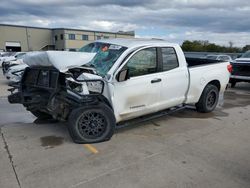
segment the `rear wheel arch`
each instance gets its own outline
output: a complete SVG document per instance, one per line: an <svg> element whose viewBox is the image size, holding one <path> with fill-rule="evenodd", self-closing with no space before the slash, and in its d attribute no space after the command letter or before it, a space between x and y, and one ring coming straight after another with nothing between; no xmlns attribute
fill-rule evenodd
<svg viewBox="0 0 250 188"><path fill-rule="evenodd" d="M204 90L207 85L212 85L216 86L219 92L220 92L221 86L221 85L219 80L214 80L212 81L211 81L205 86L203 90Z"/></svg>
<svg viewBox="0 0 250 188"><path fill-rule="evenodd" d="M203 88L200 94L198 100L199 98L199 101L202 96L202 94L207 86L210 85L215 85L213 86L217 87L217 88L220 93L221 85L219 80L213 80L209 82L203 87Z"/></svg>
<svg viewBox="0 0 250 188"><path fill-rule="evenodd" d="M205 87L203 90L198 102L195 105L198 112L206 113L209 112L213 111L216 107L218 103L219 95L219 88L218 82L209 82Z"/></svg>

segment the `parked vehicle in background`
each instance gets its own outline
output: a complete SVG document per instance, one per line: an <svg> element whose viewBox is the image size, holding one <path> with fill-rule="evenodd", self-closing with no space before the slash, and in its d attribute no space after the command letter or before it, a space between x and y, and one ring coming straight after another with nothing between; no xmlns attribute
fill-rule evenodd
<svg viewBox="0 0 250 188"><path fill-rule="evenodd" d="M246 51L240 58L235 59L235 62L231 63L233 68L232 75L231 73L230 79L231 87L235 87L236 83L239 82L250 82L250 51Z"/></svg>
<svg viewBox="0 0 250 188"><path fill-rule="evenodd" d="M226 55L207 55L206 58L208 59L215 60L219 60L224 61L233 62L232 58L230 57L232 56Z"/></svg>
<svg viewBox="0 0 250 188"><path fill-rule="evenodd" d="M14 57L15 53L13 52L4 52L6 53L2 53L0 59L0 66L2 66L2 63L6 60L7 61L15 59Z"/></svg>
<svg viewBox="0 0 250 188"><path fill-rule="evenodd" d="M28 67L28 65L27 65L23 63L18 65L12 66L7 70L7 71L5 75L6 78L11 82L16 82L14 83L20 82L21 79L23 74L26 67Z"/></svg>
<svg viewBox="0 0 250 188"><path fill-rule="evenodd" d="M26 52L19 52L21 53L17 53L14 57L13 55L13 58L5 59L3 63L2 64L2 69L4 75L10 67L13 66L21 64L23 64L23 59L26 54Z"/></svg>
<svg viewBox="0 0 250 188"><path fill-rule="evenodd" d="M8 53L9 52L0 51L0 58L6 56L4 55Z"/></svg>
<svg viewBox="0 0 250 188"><path fill-rule="evenodd" d="M157 40L133 39L109 39L105 40L100 40L89 44L80 49L80 52L51 51L31 53L26 56L24 62L30 66L26 68L19 86L14 87L11 94L8 98L10 103L22 103L26 109L39 118L52 118L64 121L68 121L68 126L69 132L75 143L91 143L105 141L110 139L114 132L115 127L129 120L174 107L182 107L188 104L194 104L198 112L205 113L213 111L217 105L219 97L223 95L229 80L231 66L229 62L224 62L213 60L189 58L185 58L184 54L179 45Z"/></svg>

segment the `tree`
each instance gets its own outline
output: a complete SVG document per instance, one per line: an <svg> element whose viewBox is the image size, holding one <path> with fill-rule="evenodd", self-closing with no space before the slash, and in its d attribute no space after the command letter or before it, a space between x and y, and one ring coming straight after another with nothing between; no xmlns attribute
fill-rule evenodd
<svg viewBox="0 0 250 188"><path fill-rule="evenodd" d="M185 41L184 41L182 45L182 49L185 51L196 52L215 52L232 53L237 53L242 51L242 49L235 47L233 47L233 42L229 41L229 47L228 47L217 45L214 43L210 43L209 41L205 40L204 41L200 40L196 40L192 41L187 40ZM249 47L248 45L249 49L250 49L250 44ZM246 48L248 49L247 46Z"/></svg>
<svg viewBox="0 0 250 188"><path fill-rule="evenodd" d="M245 45L242 49L243 52L245 52L249 50L250 50L250 45Z"/></svg>

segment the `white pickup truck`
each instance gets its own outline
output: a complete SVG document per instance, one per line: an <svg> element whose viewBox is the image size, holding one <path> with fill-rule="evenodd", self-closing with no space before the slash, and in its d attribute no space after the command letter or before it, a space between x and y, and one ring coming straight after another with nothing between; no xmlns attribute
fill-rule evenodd
<svg viewBox="0 0 250 188"><path fill-rule="evenodd" d="M21 103L32 113L39 118L53 118L59 120L68 121L68 126L69 132L74 142L79 143L89 143L105 141L110 139L113 134L115 127L123 122L174 107L189 104L195 105L198 112L206 113L215 109L220 93L222 97L228 83L231 69L230 63L213 60L201 59L186 59L179 45L160 40L130 39L110 39L106 40L99 40L82 47L79 52L62 52L54 51L30 53L24 60L29 66L24 73L21 82L11 90L12 94L8 98L10 103Z"/></svg>

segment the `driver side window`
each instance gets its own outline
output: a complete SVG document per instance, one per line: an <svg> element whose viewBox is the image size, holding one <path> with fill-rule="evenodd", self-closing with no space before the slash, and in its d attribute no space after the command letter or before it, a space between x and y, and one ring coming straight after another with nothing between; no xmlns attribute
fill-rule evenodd
<svg viewBox="0 0 250 188"><path fill-rule="evenodd" d="M129 75L130 77L134 77L144 75L153 73L157 72L157 57L156 48L148 48L140 51L133 55L129 60L126 65L129 70Z"/></svg>

